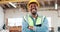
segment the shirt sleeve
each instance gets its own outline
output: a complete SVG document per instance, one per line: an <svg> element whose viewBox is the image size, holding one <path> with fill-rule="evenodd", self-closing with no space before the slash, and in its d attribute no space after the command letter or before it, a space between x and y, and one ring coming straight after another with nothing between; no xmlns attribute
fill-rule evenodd
<svg viewBox="0 0 60 32"><path fill-rule="evenodd" d="M22 27L22 32L33 32L33 30L28 29L28 24L23 18Z"/></svg>
<svg viewBox="0 0 60 32"><path fill-rule="evenodd" d="M47 18L45 18L43 22L42 26L37 27L36 25L34 28L34 30L37 32L49 32L49 27Z"/></svg>
<svg viewBox="0 0 60 32"><path fill-rule="evenodd" d="M28 27L28 24L23 18L22 27L22 32L27 32L28 28L27 30Z"/></svg>

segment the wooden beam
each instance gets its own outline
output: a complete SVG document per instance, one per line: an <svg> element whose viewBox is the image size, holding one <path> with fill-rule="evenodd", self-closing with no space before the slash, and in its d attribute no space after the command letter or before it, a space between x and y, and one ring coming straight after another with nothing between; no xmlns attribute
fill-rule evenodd
<svg viewBox="0 0 60 32"><path fill-rule="evenodd" d="M21 2L30 1L28 0L2 0L4 1L0 1L0 4L6 4L10 2Z"/></svg>
<svg viewBox="0 0 60 32"><path fill-rule="evenodd" d="M20 0L18 1L0 1L0 4L5 4L11 2L20 2Z"/></svg>

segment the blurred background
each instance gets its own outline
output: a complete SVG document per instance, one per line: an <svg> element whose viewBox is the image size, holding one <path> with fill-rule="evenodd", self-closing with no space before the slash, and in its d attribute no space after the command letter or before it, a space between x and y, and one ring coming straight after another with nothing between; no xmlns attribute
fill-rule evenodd
<svg viewBox="0 0 60 32"><path fill-rule="evenodd" d="M17 20L17 19L22 19L22 17L28 13L28 10L27 10L27 3L29 2L29 0L0 0L0 32L21 32L22 27L21 27L22 25L21 22L19 22L20 20ZM49 25L51 25L49 27L50 32L60 32L60 0L37 0L39 3L40 4L40 7L38 8L38 13L39 15L43 15L49 17L50 20ZM15 24L19 22L20 24L18 25L18 24ZM12 23L15 23L12 25ZM16 21L15 20L16 20ZM22 21L22 20L21 21ZM14 22L15 21L15 22Z"/></svg>

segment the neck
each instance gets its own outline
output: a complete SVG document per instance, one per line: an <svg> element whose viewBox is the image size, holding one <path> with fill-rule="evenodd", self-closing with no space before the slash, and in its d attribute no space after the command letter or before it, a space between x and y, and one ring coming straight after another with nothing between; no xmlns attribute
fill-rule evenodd
<svg viewBox="0 0 60 32"><path fill-rule="evenodd" d="M37 18L37 13L36 15L32 15L33 18Z"/></svg>

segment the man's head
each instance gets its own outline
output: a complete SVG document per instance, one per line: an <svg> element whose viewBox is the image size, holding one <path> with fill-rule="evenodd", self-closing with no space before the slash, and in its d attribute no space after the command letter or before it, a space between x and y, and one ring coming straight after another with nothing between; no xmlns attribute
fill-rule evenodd
<svg viewBox="0 0 60 32"><path fill-rule="evenodd" d="M28 5L29 12L33 15L36 15L37 14L37 10L39 5L37 1L35 0L31 0Z"/></svg>

